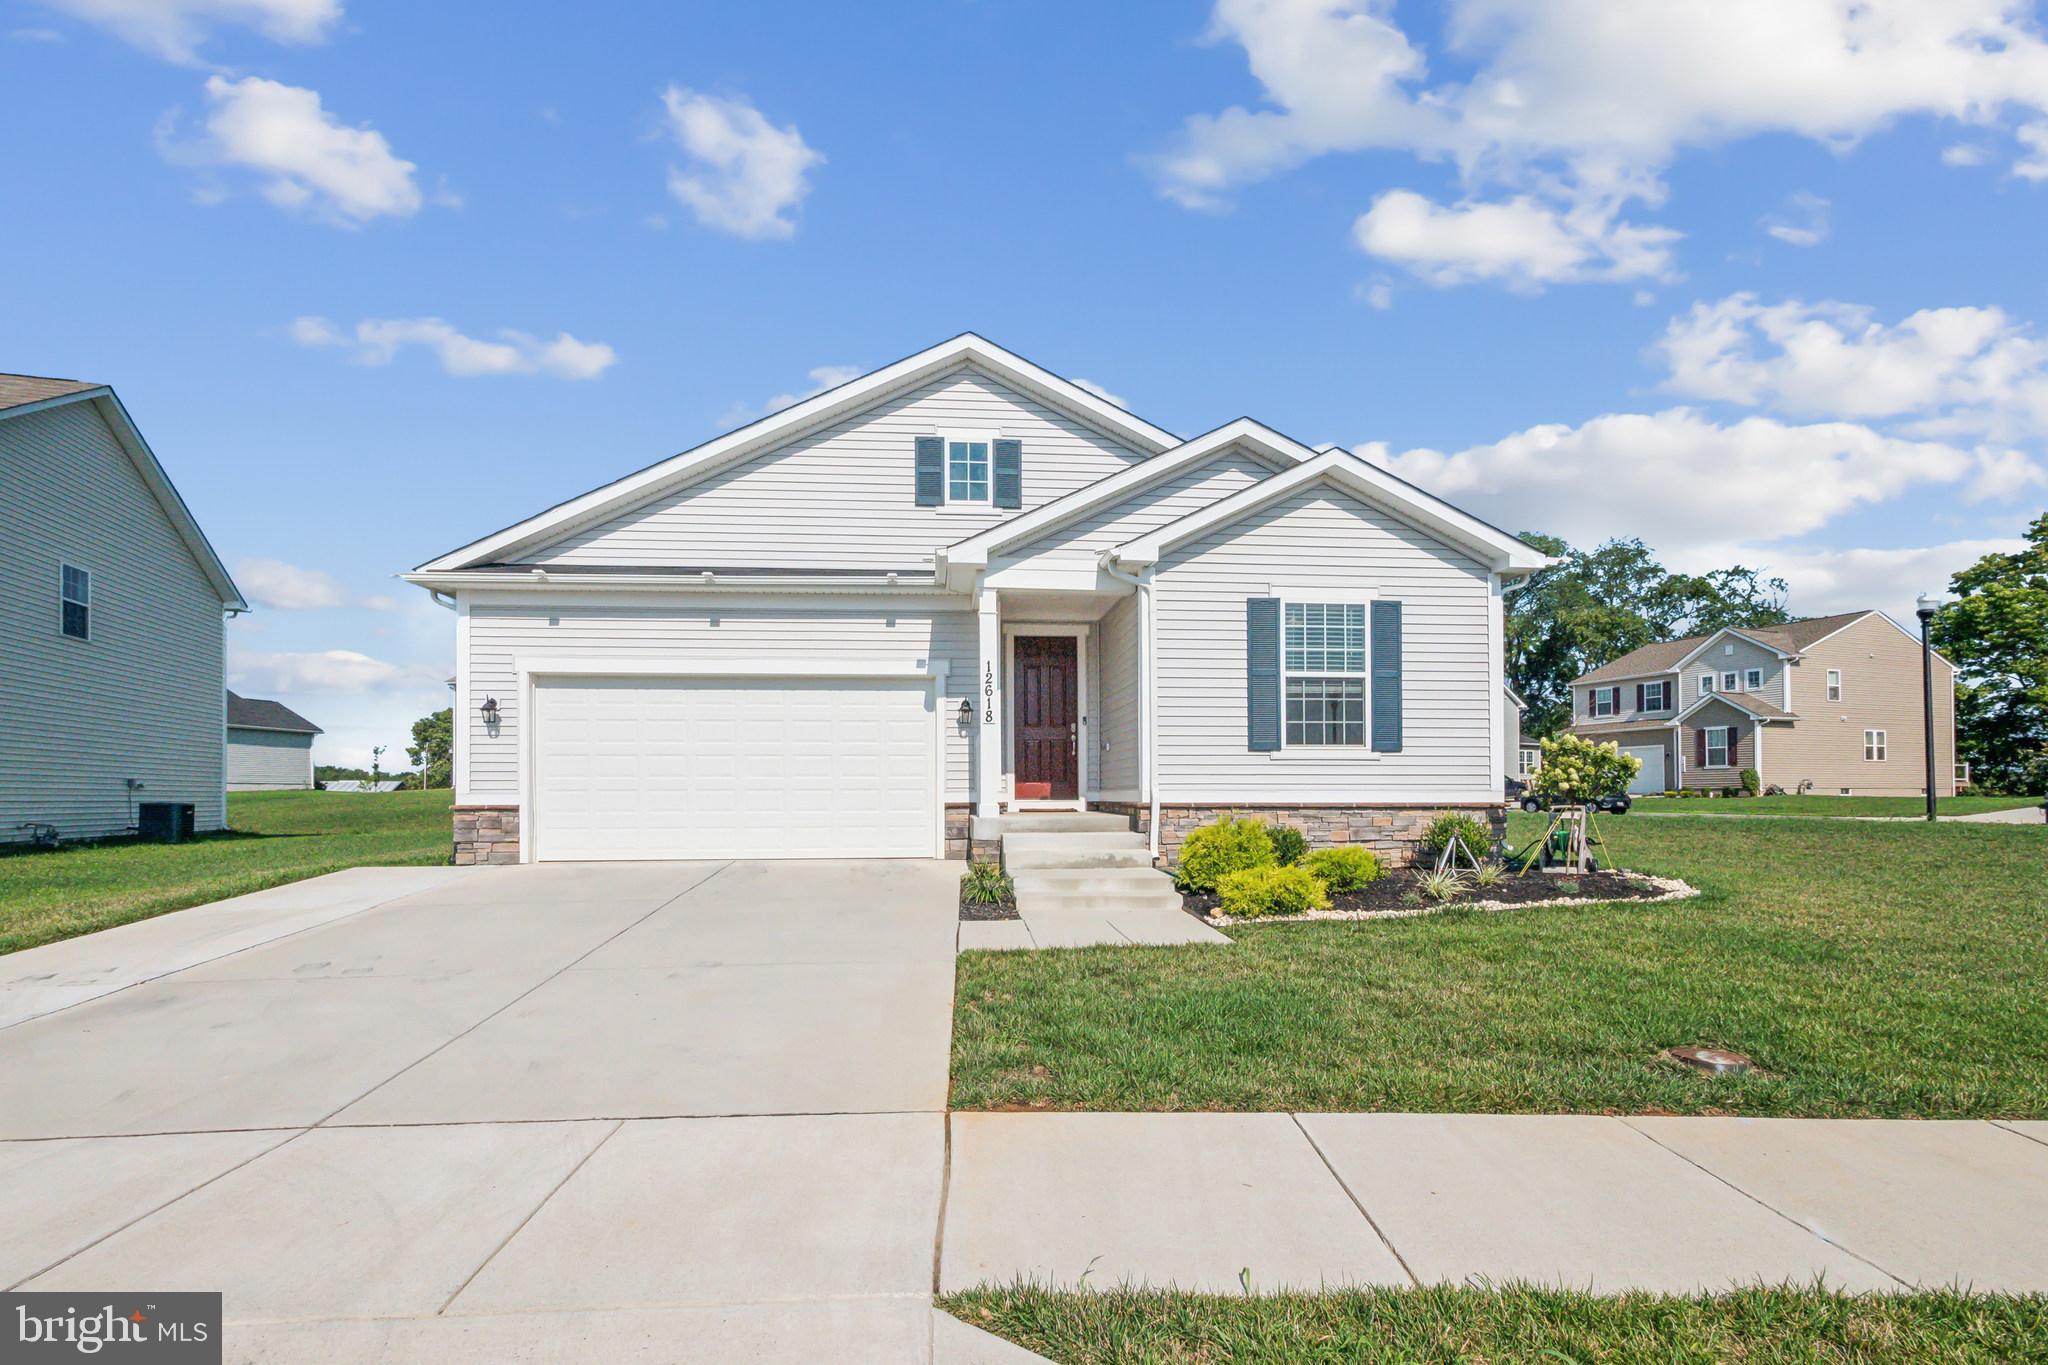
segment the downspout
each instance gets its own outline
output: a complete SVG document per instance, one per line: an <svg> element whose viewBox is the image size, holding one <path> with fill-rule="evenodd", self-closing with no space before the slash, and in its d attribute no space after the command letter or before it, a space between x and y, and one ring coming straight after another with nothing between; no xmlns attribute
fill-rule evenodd
<svg viewBox="0 0 2048 1365"><path fill-rule="evenodd" d="M1153 591L1149 578L1131 574L1113 565L1113 551L1105 550L1099 558L1099 568L1109 577L1132 586L1137 590L1140 604L1141 666L1143 685L1141 689L1141 778L1149 803L1148 830L1149 854L1155 865L1160 855L1160 822L1161 804L1155 776L1156 754L1156 702L1155 698L1156 652Z"/></svg>

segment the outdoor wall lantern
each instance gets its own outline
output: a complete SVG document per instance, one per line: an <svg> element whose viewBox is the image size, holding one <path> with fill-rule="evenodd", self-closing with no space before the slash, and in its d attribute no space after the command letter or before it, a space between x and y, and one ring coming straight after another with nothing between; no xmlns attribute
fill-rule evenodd
<svg viewBox="0 0 2048 1365"><path fill-rule="evenodd" d="M972 722L974 715L974 710L972 698L963 698L960 704L958 715L962 722Z"/></svg>
<svg viewBox="0 0 2048 1365"><path fill-rule="evenodd" d="M494 727L499 723L500 717L499 705L494 697L487 696L481 705L481 715L486 727Z"/></svg>

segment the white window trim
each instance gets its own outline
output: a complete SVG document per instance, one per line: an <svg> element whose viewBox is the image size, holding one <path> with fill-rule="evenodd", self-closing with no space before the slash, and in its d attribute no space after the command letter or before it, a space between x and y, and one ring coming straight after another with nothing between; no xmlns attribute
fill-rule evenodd
<svg viewBox="0 0 2048 1365"><path fill-rule="evenodd" d="M1845 697L1843 669L1826 669L1824 683L1826 690L1826 700L1830 702L1840 702Z"/></svg>
<svg viewBox="0 0 2048 1365"><path fill-rule="evenodd" d="M1270 757L1312 758L1338 756L1348 759L1378 756L1372 745L1372 637L1371 606L1377 597L1376 591L1332 589L1313 585L1293 586L1269 585L1268 592L1280 602L1277 636L1280 749L1268 752ZM1364 741L1360 744L1289 745L1287 738L1286 701L1289 672L1286 661L1286 609L1289 603L1332 605L1362 605L1366 607L1364 669L1357 675L1363 684ZM1351 673L1302 673L1301 677L1351 677Z"/></svg>
<svg viewBox="0 0 2048 1365"><path fill-rule="evenodd" d="M1620 689L1618 685L1609 686L1605 685L1592 688L1589 693L1588 716L1593 719L1601 719L1619 714L1620 710ZM1603 694L1612 694L1609 708L1605 711L1600 710L1600 700Z"/></svg>
<svg viewBox="0 0 2048 1365"><path fill-rule="evenodd" d="M1740 691L1739 683L1741 675L1739 671L1722 671L1718 680L1720 693L1732 693Z"/></svg>
<svg viewBox="0 0 2048 1365"><path fill-rule="evenodd" d="M938 433L941 444L942 510L981 513L992 509L995 483L995 444L1001 434L993 430L947 429ZM955 442L984 443L988 448L987 496L980 499L955 499L952 495L951 464L951 449Z"/></svg>
<svg viewBox="0 0 2048 1365"><path fill-rule="evenodd" d="M1698 676L1699 696L1703 697L1715 694L1717 678L1715 673L1711 671L1703 671Z"/></svg>
<svg viewBox="0 0 2048 1365"><path fill-rule="evenodd" d="M58 627L60 637L88 644L93 639L94 592L92 571L81 566L67 561L60 561L58 579L59 596ZM84 635L73 635L64 629L64 607L67 603L83 606L86 614L86 629ZM85 595L82 601L67 596L65 580L67 573L77 573L85 578Z"/></svg>
<svg viewBox="0 0 2048 1365"><path fill-rule="evenodd" d="M1865 762L1888 762L1888 732L1883 729L1865 729L1864 734L1864 742L1863 757Z"/></svg>
<svg viewBox="0 0 2048 1365"><path fill-rule="evenodd" d="M1743 682L1743 691L1753 695L1760 693L1764 685L1764 670L1757 668L1744 669Z"/></svg>
<svg viewBox="0 0 2048 1365"><path fill-rule="evenodd" d="M1674 709L1672 698L1675 688L1669 679L1644 683L1645 699L1644 713L1668 711ZM1649 704L1649 688L1658 688L1660 700L1656 705Z"/></svg>
<svg viewBox="0 0 2048 1365"><path fill-rule="evenodd" d="M1704 767L1708 769L1733 769L1738 757L1737 726L1711 726L1703 727L1707 736L1706 747L1707 758ZM1717 763L1713 760L1714 737L1717 733L1723 736L1723 760Z"/></svg>

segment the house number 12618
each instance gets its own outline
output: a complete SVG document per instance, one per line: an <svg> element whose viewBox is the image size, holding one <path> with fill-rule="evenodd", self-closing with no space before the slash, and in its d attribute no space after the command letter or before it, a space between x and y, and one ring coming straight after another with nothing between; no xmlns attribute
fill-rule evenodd
<svg viewBox="0 0 2048 1365"><path fill-rule="evenodd" d="M992 662L985 663L983 686L983 709L982 724L992 726L995 722L993 703L995 691L995 679Z"/></svg>

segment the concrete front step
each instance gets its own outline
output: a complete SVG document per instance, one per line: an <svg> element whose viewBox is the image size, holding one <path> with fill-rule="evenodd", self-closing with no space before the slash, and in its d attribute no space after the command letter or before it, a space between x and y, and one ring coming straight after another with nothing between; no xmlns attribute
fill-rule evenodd
<svg viewBox="0 0 2048 1365"><path fill-rule="evenodd" d="M1131 831L1130 817L1106 812L1048 811L1011 813L995 818L996 834L1002 836L1016 834L1097 832L1126 833Z"/></svg>
<svg viewBox="0 0 2048 1365"><path fill-rule="evenodd" d="M1019 898L1029 894L1064 895L1147 895L1179 904L1178 893L1166 875L1149 867L1118 867L1114 868L1071 868L1016 870L1012 876Z"/></svg>
<svg viewBox="0 0 2048 1365"><path fill-rule="evenodd" d="M1092 850L1038 849L1017 847L1014 839L1004 841L1003 861L1005 868L1014 874L1029 871L1100 869L1128 869L1151 870L1152 864L1148 849L1142 845L1135 848L1106 847Z"/></svg>
<svg viewBox="0 0 2048 1365"><path fill-rule="evenodd" d="M1020 890L1017 897L1018 914L1029 922L1035 917L1051 915L1089 915L1112 917L1120 913L1180 913L1181 902L1177 893L1168 886L1160 890L1143 892L1087 893L1027 893Z"/></svg>

